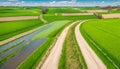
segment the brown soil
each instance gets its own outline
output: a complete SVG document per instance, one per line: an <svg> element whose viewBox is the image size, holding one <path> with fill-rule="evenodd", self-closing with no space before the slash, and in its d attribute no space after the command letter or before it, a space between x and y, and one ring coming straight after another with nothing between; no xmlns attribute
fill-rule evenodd
<svg viewBox="0 0 120 69"><path fill-rule="evenodd" d="M0 18L0 21L11 21L22 20L26 20L33 19L37 19L39 17L37 16L20 16L18 17L4 17Z"/></svg>
<svg viewBox="0 0 120 69"><path fill-rule="evenodd" d="M93 13L63 13L60 15L65 16L76 16L89 15L93 15Z"/></svg>

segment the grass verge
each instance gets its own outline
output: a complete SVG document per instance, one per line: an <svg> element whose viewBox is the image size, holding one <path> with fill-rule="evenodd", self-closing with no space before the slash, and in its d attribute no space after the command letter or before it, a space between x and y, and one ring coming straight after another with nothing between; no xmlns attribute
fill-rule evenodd
<svg viewBox="0 0 120 69"><path fill-rule="evenodd" d="M69 31L66 38L62 51L62 53L59 63L59 69L87 69L87 67L85 63L84 59L82 55L78 45L76 41L75 34L74 32L73 34L74 30L74 29L77 24L76 24L72 26Z"/></svg>

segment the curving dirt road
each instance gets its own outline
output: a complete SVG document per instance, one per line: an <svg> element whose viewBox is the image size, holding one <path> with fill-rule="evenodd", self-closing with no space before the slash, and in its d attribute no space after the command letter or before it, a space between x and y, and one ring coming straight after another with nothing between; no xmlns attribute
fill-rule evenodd
<svg viewBox="0 0 120 69"><path fill-rule="evenodd" d="M47 23L48 22L44 19L42 14L40 15L40 19L43 23Z"/></svg>
<svg viewBox="0 0 120 69"><path fill-rule="evenodd" d="M38 67L35 69L58 69L58 65L61 53L62 53L62 47L67 34L70 27L74 24L78 22L78 21L75 22L66 27L62 32L58 38L58 39L53 47L50 52L50 53L41 67L42 68Z"/></svg>
<svg viewBox="0 0 120 69"><path fill-rule="evenodd" d="M81 24L85 22L86 21L83 21L81 22L76 26L75 31L76 39L78 43L79 46L84 58L87 65L88 69L107 69L105 65L101 60L91 48L85 40L82 35L80 31L80 28Z"/></svg>

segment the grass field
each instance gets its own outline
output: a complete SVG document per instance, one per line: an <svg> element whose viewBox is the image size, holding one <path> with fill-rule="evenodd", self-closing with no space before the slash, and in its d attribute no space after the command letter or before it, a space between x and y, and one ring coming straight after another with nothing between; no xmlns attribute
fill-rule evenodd
<svg viewBox="0 0 120 69"><path fill-rule="evenodd" d="M59 7L61 8L49 8L49 11L47 13L51 14L58 13L80 13L81 11L80 10L76 10L71 8L63 8Z"/></svg>
<svg viewBox="0 0 120 69"><path fill-rule="evenodd" d="M51 45L54 41L54 39L55 41L57 37L56 37L58 33L60 33L63 28L71 22L67 20L63 20L65 21L56 21L51 23L52 26L44 31L40 33L33 38L33 40L44 38L48 38L48 40L41 46L36 50L32 53L34 54L32 54L22 63L21 64L18 68L19 69L26 69L24 68L29 69L35 69L38 64L42 59L45 54Z"/></svg>
<svg viewBox="0 0 120 69"><path fill-rule="evenodd" d="M43 24L40 20L36 19L32 20L26 20L18 21L4 22L0 22L0 29L1 27L0 32L0 40L3 40L13 36L21 33L32 29L42 25Z"/></svg>
<svg viewBox="0 0 120 69"><path fill-rule="evenodd" d="M79 10L77 10L73 8L49 8L49 11L45 14L43 15L45 20L48 20L46 21L50 22L58 20L78 20L91 19L96 19L97 18L96 15L88 15L82 16L84 15L80 16L61 16L61 13L82 13L82 11L78 9L80 8L77 9ZM86 8L82 8L80 9L85 9ZM58 15L55 15L56 12ZM91 7L88 8L91 9ZM95 8L94 7L94 9L95 9Z"/></svg>
<svg viewBox="0 0 120 69"><path fill-rule="evenodd" d="M63 16L59 15L57 16L53 15L49 15L45 14L44 17L44 19L48 21L49 22L55 21L58 20L70 20L74 21L75 20L79 20L92 19L96 19L98 18L94 15L90 15L82 16L71 16L73 17L69 16Z"/></svg>
<svg viewBox="0 0 120 69"><path fill-rule="evenodd" d="M66 38L62 51L62 53L59 63L59 67L57 68L62 69L87 69L86 65L84 61L84 58L83 58L80 50L78 45L76 41L75 34L73 33L74 31L74 29L77 24L76 24L72 26L69 31Z"/></svg>
<svg viewBox="0 0 120 69"><path fill-rule="evenodd" d="M38 16L41 10L41 8L35 7L0 7L0 17L4 17L13 16Z"/></svg>
<svg viewBox="0 0 120 69"><path fill-rule="evenodd" d="M82 24L81 29L80 29L82 33L82 34L90 45L95 51L98 55L103 61L106 65L107 65L108 69L116 69L117 67L120 68L120 52L119 54L120 50L119 51L120 47L120 38L119 40L120 36L120 30L119 32L120 28L120 19L103 19L101 20L95 20L87 21L86 23Z"/></svg>

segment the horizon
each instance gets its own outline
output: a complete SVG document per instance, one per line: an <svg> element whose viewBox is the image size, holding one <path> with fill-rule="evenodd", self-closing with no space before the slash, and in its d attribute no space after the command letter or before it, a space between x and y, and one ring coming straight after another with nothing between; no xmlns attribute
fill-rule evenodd
<svg viewBox="0 0 120 69"><path fill-rule="evenodd" d="M0 2L0 6L73 6L78 7L82 7L86 6L84 7L93 6L116 6L120 5L120 0L59 0L61 1L55 0L43 0L45 1L39 0L33 0L35 1L29 0L1 0Z"/></svg>

